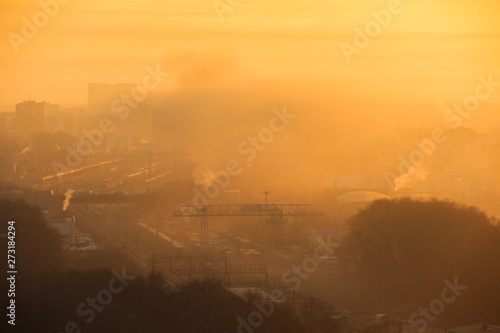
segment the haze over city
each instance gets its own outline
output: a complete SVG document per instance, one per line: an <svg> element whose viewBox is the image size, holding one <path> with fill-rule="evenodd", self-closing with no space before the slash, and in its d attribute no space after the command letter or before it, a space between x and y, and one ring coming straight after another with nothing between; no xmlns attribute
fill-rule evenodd
<svg viewBox="0 0 500 333"><path fill-rule="evenodd" d="M156 332L419 332L500 332L500 229L497 217L500 213L500 4L493 0L422 0L284 1L258 2L251 0L125 1L1 0L0 43L0 237L7 275L1 285L7 296L2 328L21 331ZM67 286L54 292L46 286ZM48 298L53 312L43 309Z"/></svg>

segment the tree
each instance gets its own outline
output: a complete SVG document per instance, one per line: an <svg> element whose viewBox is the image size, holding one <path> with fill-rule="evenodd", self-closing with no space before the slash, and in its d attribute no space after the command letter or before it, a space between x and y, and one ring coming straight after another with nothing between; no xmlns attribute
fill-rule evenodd
<svg viewBox="0 0 500 333"><path fill-rule="evenodd" d="M20 278L34 274L38 274L45 271L50 271L64 268L64 263L62 254L60 237L57 231L49 228L42 215L39 209L32 207L21 201L14 202L8 200L4 200L0 202L0 220L2 224L0 233L7 233L7 221L15 221L14 225L15 229L15 248L16 266L19 270ZM3 253L7 253L7 244L6 239L2 239L1 246Z"/></svg>
<svg viewBox="0 0 500 333"><path fill-rule="evenodd" d="M488 304L492 306L499 306L500 286L499 282L500 274L500 227L494 224L495 220L476 208L447 201L418 201L405 198L389 200L377 200L351 218L348 223L350 232L338 252L343 262L344 272L362 278L363 283L370 289L376 289L390 297L420 302L437 297L445 279L452 281L456 276L461 283L470 286L466 298L469 308L472 304L478 312ZM497 301L491 301L496 297Z"/></svg>

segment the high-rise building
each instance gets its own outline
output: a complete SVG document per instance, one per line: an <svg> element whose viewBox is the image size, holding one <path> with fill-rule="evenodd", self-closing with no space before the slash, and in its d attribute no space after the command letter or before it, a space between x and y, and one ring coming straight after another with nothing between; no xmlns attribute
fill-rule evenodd
<svg viewBox="0 0 500 333"><path fill-rule="evenodd" d="M47 129L49 133L64 132L69 134L72 136L76 136L78 128L78 118L79 110L75 109L61 109L59 110L49 110L47 113Z"/></svg>
<svg viewBox="0 0 500 333"><path fill-rule="evenodd" d="M40 102L30 101L25 101L16 105L16 111L15 120L16 128L23 133L30 134L47 131L47 109L55 109L59 107L58 105L53 105L49 103L44 101Z"/></svg>

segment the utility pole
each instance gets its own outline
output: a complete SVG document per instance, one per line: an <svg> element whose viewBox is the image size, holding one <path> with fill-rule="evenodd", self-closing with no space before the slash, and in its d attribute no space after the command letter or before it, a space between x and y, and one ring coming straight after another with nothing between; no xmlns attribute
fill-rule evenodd
<svg viewBox="0 0 500 333"><path fill-rule="evenodd" d="M267 206L267 198L268 194L271 194L267 191L263 191L265 192L261 193L265 195L265 203Z"/></svg>
<svg viewBox="0 0 500 333"><path fill-rule="evenodd" d="M151 151L148 151L149 155L149 165L148 176L151 176L152 174L152 155Z"/></svg>
<svg viewBox="0 0 500 333"><path fill-rule="evenodd" d="M138 263L139 261L139 235L137 235L136 240L136 246L137 258Z"/></svg>

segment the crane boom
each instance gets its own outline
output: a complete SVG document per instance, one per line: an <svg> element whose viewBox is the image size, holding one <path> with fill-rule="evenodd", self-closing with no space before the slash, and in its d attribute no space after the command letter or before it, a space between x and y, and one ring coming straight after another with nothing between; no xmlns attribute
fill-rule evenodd
<svg viewBox="0 0 500 333"><path fill-rule="evenodd" d="M179 217L224 216L258 216L273 215L277 214L287 216L324 215L315 204L243 204L241 205L179 205L173 215Z"/></svg>

